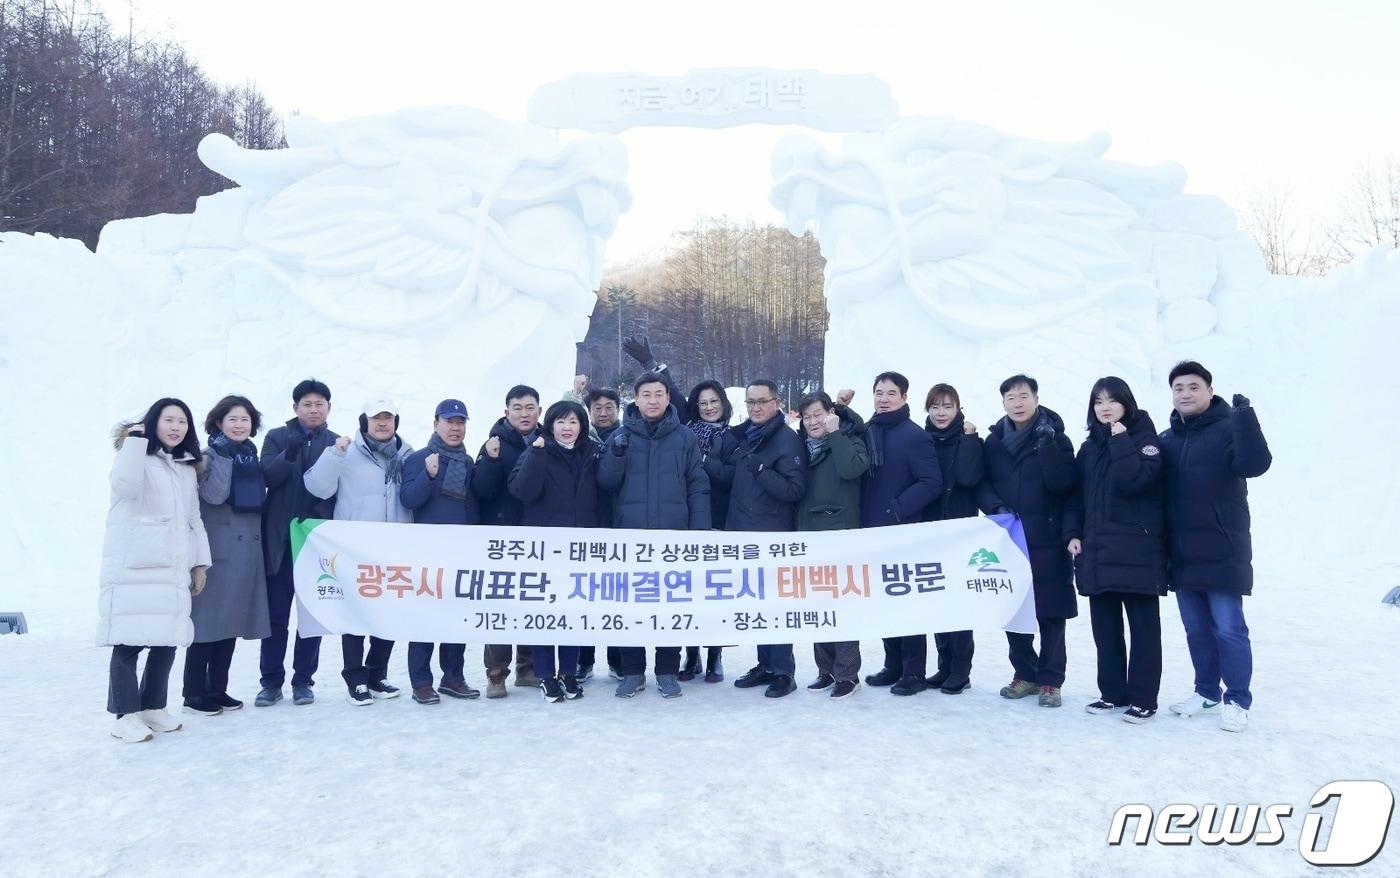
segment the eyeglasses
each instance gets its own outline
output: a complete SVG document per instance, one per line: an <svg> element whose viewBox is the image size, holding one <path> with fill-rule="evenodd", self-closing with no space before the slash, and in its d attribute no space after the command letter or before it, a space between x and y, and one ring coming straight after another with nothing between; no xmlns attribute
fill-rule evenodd
<svg viewBox="0 0 1400 878"><path fill-rule="evenodd" d="M748 408L757 408L776 401L776 398L770 398L760 400L746 399L744 404Z"/></svg>

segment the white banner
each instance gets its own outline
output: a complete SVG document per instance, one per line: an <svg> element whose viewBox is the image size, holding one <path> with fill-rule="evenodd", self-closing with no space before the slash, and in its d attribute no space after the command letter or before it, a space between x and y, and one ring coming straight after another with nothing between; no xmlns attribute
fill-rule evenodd
<svg viewBox="0 0 1400 878"><path fill-rule="evenodd" d="M400 641L639 646L746 645L854 640L972 629L1036 632L1032 577L1019 520L1009 515L858 530L780 533L463 526L311 520L292 523L295 586L302 613L297 625L302 633L354 633Z"/></svg>

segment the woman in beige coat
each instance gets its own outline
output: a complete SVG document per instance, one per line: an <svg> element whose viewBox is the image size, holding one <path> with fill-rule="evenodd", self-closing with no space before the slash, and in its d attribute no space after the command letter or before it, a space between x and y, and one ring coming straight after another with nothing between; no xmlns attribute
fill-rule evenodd
<svg viewBox="0 0 1400 878"><path fill-rule="evenodd" d="M197 469L202 460L189 407L179 399L163 398L152 405L140 423L121 425L116 434L118 452L111 474L111 499L104 538L97 645L113 647L109 673L108 711L117 717L110 734L126 743L150 740L152 731L170 732L182 727L165 709L169 675L176 647L188 646L192 641L191 595L202 591L211 557L197 497ZM148 649L145 669L138 683L136 668L140 650Z"/></svg>

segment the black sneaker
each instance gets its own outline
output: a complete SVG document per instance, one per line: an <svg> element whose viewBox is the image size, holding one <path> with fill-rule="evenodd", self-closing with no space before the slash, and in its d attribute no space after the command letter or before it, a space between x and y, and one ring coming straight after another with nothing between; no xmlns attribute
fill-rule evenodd
<svg viewBox="0 0 1400 878"><path fill-rule="evenodd" d="M593 663L578 663L575 676L578 681L586 681L592 678L593 674Z"/></svg>
<svg viewBox="0 0 1400 878"><path fill-rule="evenodd" d="M371 681L368 686L373 698L380 699L390 699L398 697L400 693L400 689L388 683L387 680Z"/></svg>
<svg viewBox="0 0 1400 878"><path fill-rule="evenodd" d="M752 688L767 685L773 682L775 675L771 672L763 670L761 666L756 666L734 681L735 688Z"/></svg>
<svg viewBox="0 0 1400 878"><path fill-rule="evenodd" d="M791 676L780 674L774 674L770 683L764 693L766 698L781 698L795 691L796 685Z"/></svg>
<svg viewBox="0 0 1400 878"><path fill-rule="evenodd" d="M1135 706L1131 706L1123 715L1123 720L1130 723L1139 724L1145 723L1153 717L1158 712L1154 709L1143 708Z"/></svg>
<svg viewBox="0 0 1400 878"><path fill-rule="evenodd" d="M551 677L540 680L540 688L543 696L546 701L552 703L562 703L565 699L565 693L561 683L557 677Z"/></svg>
<svg viewBox="0 0 1400 878"><path fill-rule="evenodd" d="M217 716L223 713L223 709L209 698L202 698L184 699L183 708L184 713L206 716Z"/></svg>
<svg viewBox="0 0 1400 878"><path fill-rule="evenodd" d="M923 675L900 678L890 689L891 694L899 696L911 696L924 691L929 687Z"/></svg>
<svg viewBox="0 0 1400 878"><path fill-rule="evenodd" d="M347 699L352 705L359 706L365 706L373 703L375 699L368 686L364 684L358 684L349 690Z"/></svg>
<svg viewBox="0 0 1400 878"><path fill-rule="evenodd" d="M859 687L859 682L854 680L843 680L835 683L834 687L832 688L830 697L834 699L840 699L845 698L853 694Z"/></svg>
<svg viewBox="0 0 1400 878"><path fill-rule="evenodd" d="M567 675L562 678L561 684L563 692L566 698L572 700L580 698L584 696L584 690L579 681L576 677Z"/></svg>
<svg viewBox="0 0 1400 878"><path fill-rule="evenodd" d="M1101 699L1086 706L1086 712L1092 714L1102 714L1124 710L1124 706L1115 704Z"/></svg>
<svg viewBox="0 0 1400 878"><path fill-rule="evenodd" d="M823 673L818 676L813 682L806 687L808 691L814 693L826 691L832 687L836 681L832 675Z"/></svg>
<svg viewBox="0 0 1400 878"><path fill-rule="evenodd" d="M941 693L953 695L960 694L971 687L970 678L964 676L957 678L948 678L943 681L942 685L938 687ZM930 689L934 685L930 684Z"/></svg>
<svg viewBox="0 0 1400 878"><path fill-rule="evenodd" d="M233 698L224 693L211 696L207 699L210 703L217 705L225 711L231 711L240 709L244 706L243 702Z"/></svg>
<svg viewBox="0 0 1400 878"><path fill-rule="evenodd" d="M866 684L879 687L890 686L900 680L900 672L887 668L882 668L878 673L866 676L865 680Z"/></svg>

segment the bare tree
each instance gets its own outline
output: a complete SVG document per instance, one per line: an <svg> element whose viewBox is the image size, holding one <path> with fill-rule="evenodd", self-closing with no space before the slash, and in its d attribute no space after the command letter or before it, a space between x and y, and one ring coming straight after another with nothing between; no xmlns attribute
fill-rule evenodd
<svg viewBox="0 0 1400 878"><path fill-rule="evenodd" d="M1316 276L1325 273L1333 264L1324 247L1317 243L1315 233L1301 234L1298 228L1292 208L1292 193L1288 188L1268 190L1253 189L1247 197L1245 212L1241 219L1243 227L1259 247L1270 272L1277 275L1303 275Z"/></svg>
<svg viewBox="0 0 1400 878"><path fill-rule="evenodd" d="M1329 236L1342 261L1347 261L1363 252L1378 246L1400 248L1400 160L1392 156L1386 158L1379 168L1369 162L1359 166L1355 173L1353 191L1343 200L1339 218L1329 231Z"/></svg>

